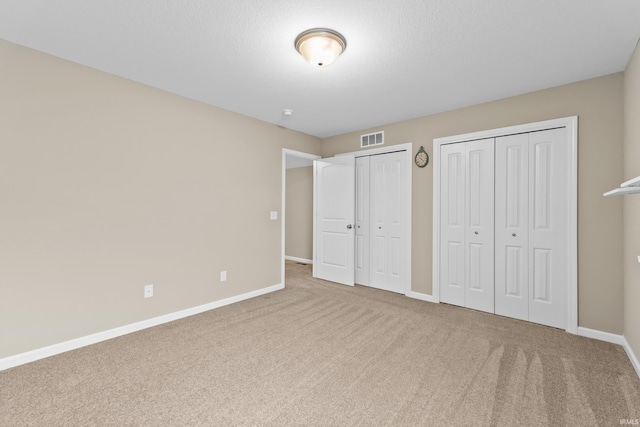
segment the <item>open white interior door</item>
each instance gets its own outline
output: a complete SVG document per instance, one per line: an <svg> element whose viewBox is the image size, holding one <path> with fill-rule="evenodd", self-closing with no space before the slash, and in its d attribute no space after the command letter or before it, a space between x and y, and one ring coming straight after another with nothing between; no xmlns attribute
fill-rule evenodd
<svg viewBox="0 0 640 427"><path fill-rule="evenodd" d="M354 261L355 257L354 245L355 233L354 227L355 205L355 158L352 154L338 157L322 159L314 161L314 234L313 257L313 277L352 286L354 285L355 273Z"/></svg>

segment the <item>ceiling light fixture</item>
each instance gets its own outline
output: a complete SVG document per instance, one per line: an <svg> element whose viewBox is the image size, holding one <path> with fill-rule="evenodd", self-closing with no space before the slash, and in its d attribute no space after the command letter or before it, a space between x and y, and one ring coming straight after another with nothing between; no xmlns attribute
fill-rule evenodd
<svg viewBox="0 0 640 427"><path fill-rule="evenodd" d="M295 49L311 64L318 67L324 67L330 65L346 48L346 40L339 32L324 28L315 28L303 32L296 37L295 42Z"/></svg>

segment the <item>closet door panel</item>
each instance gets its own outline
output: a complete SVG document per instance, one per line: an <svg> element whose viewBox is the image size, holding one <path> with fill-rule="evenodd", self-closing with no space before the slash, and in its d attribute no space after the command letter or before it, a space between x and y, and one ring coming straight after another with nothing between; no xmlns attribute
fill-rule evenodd
<svg viewBox="0 0 640 427"><path fill-rule="evenodd" d="M441 146L440 208L440 298L442 302L461 306L465 306L465 285L464 281L465 249L465 218L466 152L464 144L450 144Z"/></svg>
<svg viewBox="0 0 640 427"><path fill-rule="evenodd" d="M388 201L387 220L385 225L387 229L387 290L395 292L404 293L402 272L404 268L403 243L402 239L403 231L403 223L402 206L404 206L402 196L404 193L401 188L404 181L405 168L403 166L403 153L393 153L385 156L385 160L388 164L387 187L387 192L386 196Z"/></svg>
<svg viewBox="0 0 640 427"><path fill-rule="evenodd" d="M404 180L403 153L390 153L390 154L370 156L371 180L371 230L372 242L371 263L372 267L370 284L374 287L400 293L405 292L402 273L404 264L403 245L403 217L402 213L403 195L402 187Z"/></svg>
<svg viewBox="0 0 640 427"><path fill-rule="evenodd" d="M495 153L495 314L526 320L529 316L529 244L528 240L529 202L529 179L528 168L529 146L527 133L496 138Z"/></svg>
<svg viewBox="0 0 640 427"><path fill-rule="evenodd" d="M355 248L356 252L355 257L355 282L358 284L368 285L370 272L369 227L369 157L358 157L356 161L355 177L356 189L355 224Z"/></svg>
<svg viewBox="0 0 640 427"><path fill-rule="evenodd" d="M386 226L388 206L389 202L386 197L387 191L387 181L388 165L381 156L372 156L370 159L370 167L371 171L370 178L371 191L370 210L371 214L370 218L371 254L371 265L370 286L385 290L387 286L387 230Z"/></svg>
<svg viewBox="0 0 640 427"><path fill-rule="evenodd" d="M566 284L569 279L569 273L567 228L568 224L567 201L569 196L568 185L568 169L569 147L567 141L565 128L529 133L529 200L530 206L529 217L530 221L529 238L529 260L531 267L529 274L530 292L529 321L565 329L566 325L566 313L567 307Z"/></svg>
<svg viewBox="0 0 640 427"><path fill-rule="evenodd" d="M465 143L466 154L465 213L465 245L465 306L474 309L490 312L494 312L494 138Z"/></svg>

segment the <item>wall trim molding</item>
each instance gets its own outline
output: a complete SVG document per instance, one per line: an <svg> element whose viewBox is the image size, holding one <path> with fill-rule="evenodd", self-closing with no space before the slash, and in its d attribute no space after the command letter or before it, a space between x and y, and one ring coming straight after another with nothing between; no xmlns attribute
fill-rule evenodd
<svg viewBox="0 0 640 427"><path fill-rule="evenodd" d="M201 313L232 304L284 289L284 285L278 284L272 286L221 300L137 322L101 332L55 344L38 349L0 359L0 371L8 369L59 354L128 334ZM624 336L582 327L577 327L577 335L623 346L626 353L639 378L640 378L640 362L630 345ZM405 295L413 299L434 303L438 303L432 295L411 291Z"/></svg>
<svg viewBox="0 0 640 427"><path fill-rule="evenodd" d="M631 362L631 363L635 370L639 378L640 378L640 362L627 340L626 337L622 336L623 342L623 347L625 350Z"/></svg>
<svg viewBox="0 0 640 427"><path fill-rule="evenodd" d="M619 345L623 345L624 337L621 335L614 334L597 330L595 330L583 327L577 327L577 335L589 338L591 338Z"/></svg>
<svg viewBox="0 0 640 427"><path fill-rule="evenodd" d="M66 341L30 351L0 359L0 371L35 361L97 343L173 321L253 298L283 289L284 289L284 284L279 284L235 296L152 318L78 338Z"/></svg>
<svg viewBox="0 0 640 427"><path fill-rule="evenodd" d="M301 258L289 256L284 256L285 260L287 260L300 263L309 264L313 264L313 260Z"/></svg>
<svg viewBox="0 0 640 427"><path fill-rule="evenodd" d="M620 345L623 347L638 377L640 378L640 362L634 352L624 335L618 335L582 327L577 327L577 335L598 340Z"/></svg>
<svg viewBox="0 0 640 427"><path fill-rule="evenodd" d="M432 295L425 294L419 292L411 291L405 294L405 295L410 298L414 299L428 302L433 303L438 303L433 297Z"/></svg>

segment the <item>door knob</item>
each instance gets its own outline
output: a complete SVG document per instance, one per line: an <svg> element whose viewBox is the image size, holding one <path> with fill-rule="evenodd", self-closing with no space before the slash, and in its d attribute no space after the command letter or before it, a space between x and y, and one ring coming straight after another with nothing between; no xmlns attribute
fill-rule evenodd
<svg viewBox="0 0 640 427"><path fill-rule="evenodd" d="M347 229L352 229L352 225L350 224L348 224L347 227Z"/></svg>
<svg viewBox="0 0 640 427"><path fill-rule="evenodd" d="M480 233L477 231L476 231L473 233L477 235Z"/></svg>
<svg viewBox="0 0 640 427"><path fill-rule="evenodd" d="M515 237L516 237L516 233L512 233L512 236Z"/></svg>

